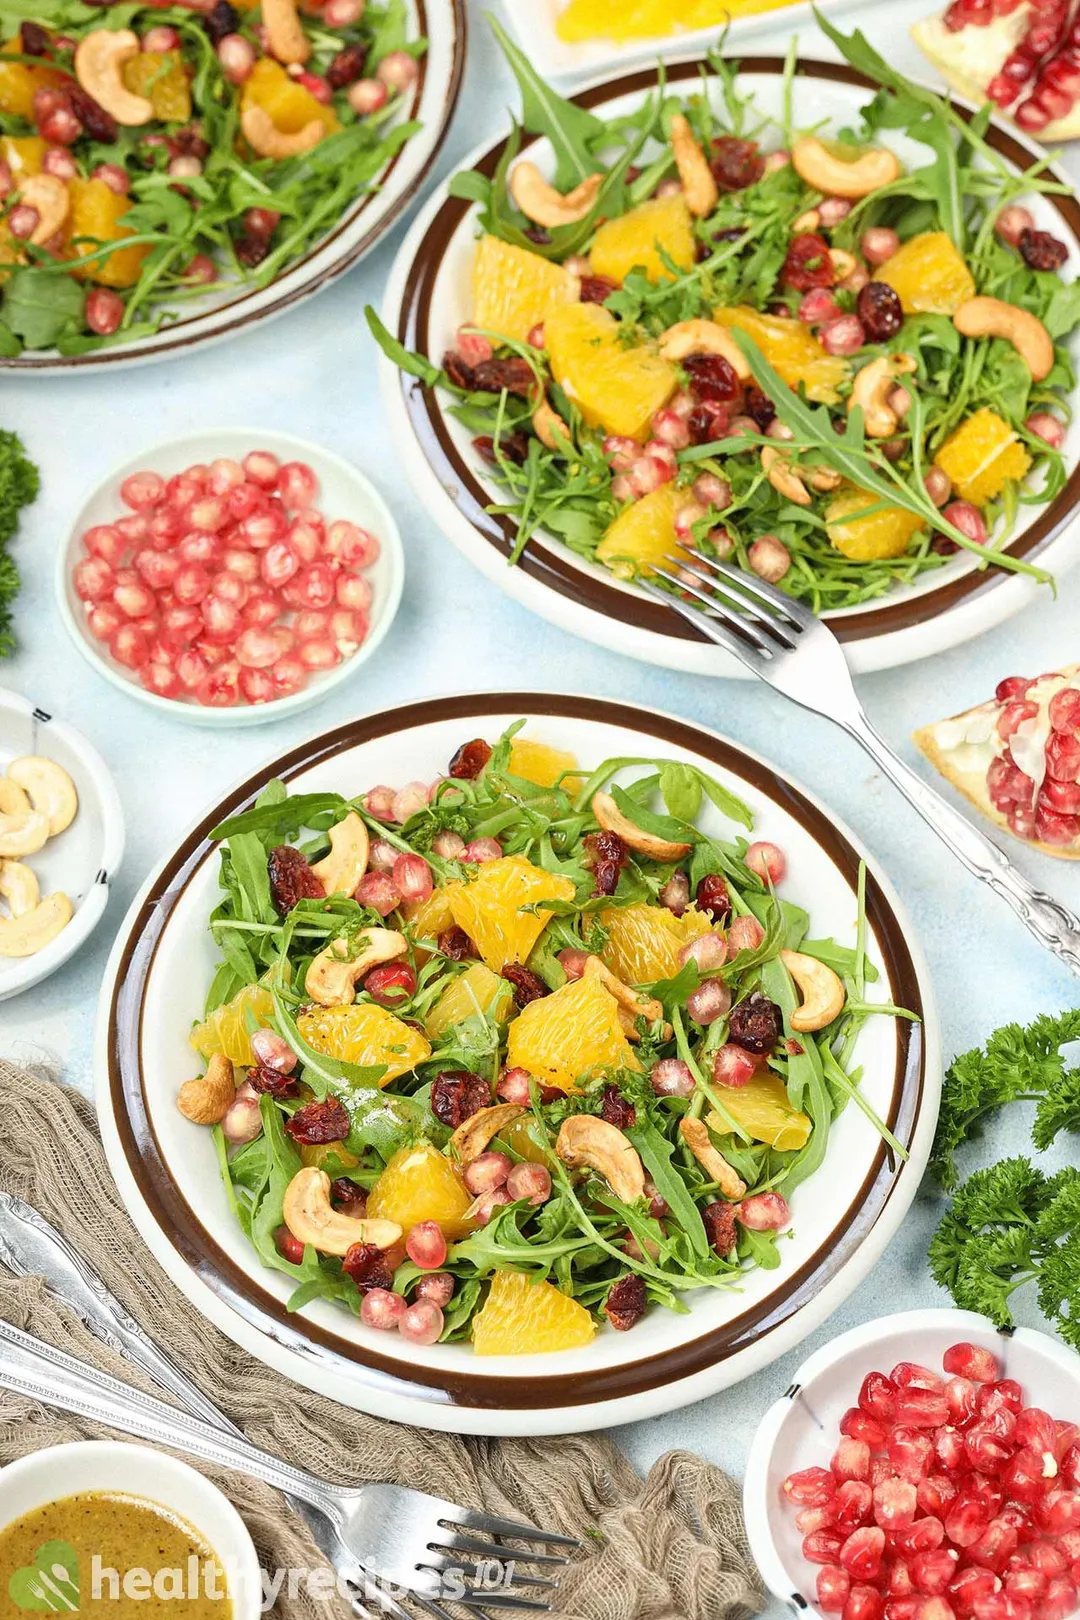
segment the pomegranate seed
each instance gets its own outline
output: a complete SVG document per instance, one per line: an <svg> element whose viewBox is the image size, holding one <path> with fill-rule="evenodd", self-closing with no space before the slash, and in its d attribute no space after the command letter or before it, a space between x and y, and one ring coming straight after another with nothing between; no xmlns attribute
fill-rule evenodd
<svg viewBox="0 0 1080 1620"><path fill-rule="evenodd" d="M216 52L224 76L233 85L243 84L250 76L256 61L255 47L241 35L232 33L221 37L216 46Z"/></svg>
<svg viewBox="0 0 1080 1620"><path fill-rule="evenodd" d="M827 1469L815 1466L791 1474L783 1481L782 1490L789 1501L804 1506L822 1506L830 1503L836 1494L837 1488L835 1476Z"/></svg>
<svg viewBox="0 0 1080 1620"><path fill-rule="evenodd" d="M895 1418L897 1388L893 1380L879 1371L872 1371L865 1377L859 1393L858 1403L861 1409L884 1422L893 1422Z"/></svg>
<svg viewBox="0 0 1080 1620"><path fill-rule="evenodd" d="M1048 1581L1036 1611L1039 1620L1064 1620L1074 1612L1080 1599L1080 1591L1074 1578L1060 1576L1055 1576Z"/></svg>
<svg viewBox="0 0 1080 1620"><path fill-rule="evenodd" d="M940 1391L944 1389L945 1381L943 1377L931 1369L913 1362L901 1362L892 1370L892 1379L897 1386L903 1388L912 1387L925 1390Z"/></svg>
<svg viewBox="0 0 1080 1620"><path fill-rule="evenodd" d="M915 1428L935 1428L947 1422L950 1416L949 1403L943 1393L911 1385L900 1389L897 1396L896 1418L898 1425Z"/></svg>
<svg viewBox="0 0 1080 1620"><path fill-rule="evenodd" d="M731 991L721 979L711 978L701 983L686 999L686 1009L691 1019L700 1026L706 1027L727 1015L731 1008ZM755 1206L754 1218L762 1218L762 1211ZM780 1195L759 1195L765 1197Z"/></svg>
<svg viewBox="0 0 1080 1620"><path fill-rule="evenodd" d="M929 1436L917 1429L899 1426L893 1431L888 1444L888 1457L898 1476L917 1485L928 1473L933 1453L933 1444ZM902 1393L897 1391L898 1405Z"/></svg>
<svg viewBox="0 0 1080 1620"><path fill-rule="evenodd" d="M503 853L501 845L494 838L482 838L470 842L461 854L460 858L463 862L478 864L501 858Z"/></svg>
<svg viewBox="0 0 1080 1620"><path fill-rule="evenodd" d="M348 567L355 569L367 568L377 560L381 550L378 538L351 522L337 521L330 525L326 535L326 552L330 557Z"/></svg>
<svg viewBox="0 0 1080 1620"><path fill-rule="evenodd" d="M210 595L220 601L227 602L239 609L244 605L249 594L248 586L237 574L223 569L212 577Z"/></svg>
<svg viewBox="0 0 1080 1620"><path fill-rule="evenodd" d="M972 1611L975 1620L1033 1620L1031 1606L1022 1600L1002 1591L979 1596L973 1600Z"/></svg>
<svg viewBox="0 0 1080 1620"><path fill-rule="evenodd" d="M1080 725L1080 691L1070 687L1066 687L1054 694L1050 701L1048 715L1051 726L1055 732L1070 735L1075 734Z"/></svg>
<svg viewBox="0 0 1080 1620"><path fill-rule="evenodd" d="M857 1439L866 1441L872 1452L884 1450L888 1435L888 1429L886 1425L868 1414L858 1407L847 1409L839 1424L841 1434Z"/></svg>
<svg viewBox="0 0 1080 1620"><path fill-rule="evenodd" d="M926 1595L940 1595L945 1593L956 1572L959 1555L953 1548L942 1547L915 1554L911 1562L911 1574L917 1589Z"/></svg>
<svg viewBox="0 0 1080 1620"><path fill-rule="evenodd" d="M389 93L385 84L376 79L360 79L349 86L346 96L351 108L361 117L369 116L382 109L389 99Z"/></svg>
<svg viewBox="0 0 1080 1620"><path fill-rule="evenodd" d="M914 1523L917 1505L916 1487L909 1481L896 1478L878 1485L873 1492L875 1522L887 1531L897 1528L906 1528Z"/></svg>
<svg viewBox="0 0 1080 1620"><path fill-rule="evenodd" d="M288 654L279 658L271 671L276 697L290 696L303 689L306 683L308 672L298 658Z"/></svg>
<svg viewBox="0 0 1080 1620"><path fill-rule="evenodd" d="M869 229L863 233L860 243L860 252L869 265L876 267L886 262L898 252L901 244L898 234L890 229L877 227Z"/></svg>
<svg viewBox="0 0 1080 1620"><path fill-rule="evenodd" d="M995 222L995 231L1008 245L1018 248L1021 238L1025 232L1034 230L1035 222L1031 212L1026 208L1019 205L1010 205L1003 209Z"/></svg>
<svg viewBox="0 0 1080 1620"><path fill-rule="evenodd" d="M844 1536L869 1523L872 1517L873 1493L871 1486L864 1480L847 1479L842 1482L830 1507L834 1527L843 1532Z"/></svg>
<svg viewBox="0 0 1080 1620"><path fill-rule="evenodd" d="M263 450L257 450L247 453L240 466L246 480L264 490L271 490L276 488L281 468L278 458L270 452Z"/></svg>
<svg viewBox="0 0 1080 1620"><path fill-rule="evenodd" d="M857 1584L852 1586L848 1599L843 1611L843 1620L882 1620L885 1612L883 1598L876 1589L867 1585Z"/></svg>
<svg viewBox="0 0 1080 1620"><path fill-rule="evenodd" d="M305 1245L283 1225L274 1230L273 1237L275 1246L282 1257L291 1264L299 1265L303 1263Z"/></svg>
<svg viewBox="0 0 1080 1620"><path fill-rule="evenodd" d="M401 1336L416 1345L429 1345L437 1342L443 1331L444 1321L442 1310L430 1300L421 1298L405 1310L398 1325Z"/></svg>
<svg viewBox="0 0 1080 1620"><path fill-rule="evenodd" d="M124 504L137 511L145 511L159 504L165 495L164 480L156 473L149 470L130 475L121 483L119 493Z"/></svg>
<svg viewBox="0 0 1080 1620"><path fill-rule="evenodd" d="M196 692L197 700L205 706L216 707L234 706L238 701L239 693L239 666L230 660L210 668L204 680Z"/></svg>
<svg viewBox="0 0 1080 1620"><path fill-rule="evenodd" d="M839 1562L855 1580L867 1581L876 1578L881 1569L885 1546L885 1533L879 1526L857 1528L844 1542L839 1551Z"/></svg>
<svg viewBox="0 0 1080 1620"><path fill-rule="evenodd" d="M942 517L970 541L979 545L985 545L989 537L987 526L978 508L966 501L959 500L951 502L944 509Z"/></svg>
<svg viewBox="0 0 1080 1620"><path fill-rule="evenodd" d="M343 608L364 613L369 610L372 599L372 588L370 582L361 576L352 574L339 576L336 583L336 602Z"/></svg>
<svg viewBox="0 0 1080 1620"><path fill-rule="evenodd" d="M322 546L322 538L318 528L302 516L290 525L287 535L288 542L302 563L307 564L314 563L319 556Z"/></svg>
<svg viewBox="0 0 1080 1620"><path fill-rule="evenodd" d="M182 686L189 691L195 691L202 683L208 672L208 664L199 652L190 649L182 650L176 660L177 675Z"/></svg>
<svg viewBox="0 0 1080 1620"><path fill-rule="evenodd" d="M230 458L217 458L210 465L207 483L210 493L216 496L224 496L229 490L245 481L243 469L238 462Z"/></svg>
<svg viewBox="0 0 1080 1620"><path fill-rule="evenodd" d="M445 1307L453 1296L455 1288L455 1279L451 1274L444 1272L435 1272L418 1279L415 1288L415 1298L428 1300L441 1308Z"/></svg>
<svg viewBox="0 0 1080 1620"><path fill-rule="evenodd" d="M956 1376L950 1379L945 1387L945 1396L948 1404L950 1420L955 1426L964 1426L975 1416L976 1410L978 1386L968 1378Z"/></svg>
<svg viewBox="0 0 1080 1620"><path fill-rule="evenodd" d="M312 638L300 643L297 650L297 655L304 668L311 670L328 670L340 663L342 656L336 645L327 638Z"/></svg>
<svg viewBox="0 0 1080 1620"><path fill-rule="evenodd" d="M865 1441L843 1438L840 1443L830 1465L833 1473L840 1480L867 1480L870 1469L870 1447Z"/></svg>
<svg viewBox="0 0 1080 1620"><path fill-rule="evenodd" d="M797 312L799 320L810 326L831 324L842 317L843 313L832 291L826 288L815 288L805 294L801 301Z"/></svg>
<svg viewBox="0 0 1080 1620"><path fill-rule="evenodd" d="M1060 1537L1069 1532L1080 1530L1080 1495L1066 1488L1052 1491L1035 1504L1034 1513L1036 1522L1043 1531L1051 1535Z"/></svg>
<svg viewBox="0 0 1080 1620"><path fill-rule="evenodd" d="M947 1474L930 1474L917 1485L917 1504L923 1514L942 1519L951 1503L956 1497L958 1488L953 1478Z"/></svg>
<svg viewBox="0 0 1080 1620"><path fill-rule="evenodd" d="M729 955L733 957L743 950L756 950L764 938L764 929L755 917L747 915L738 917L732 920L728 929Z"/></svg>
<svg viewBox="0 0 1080 1620"><path fill-rule="evenodd" d="M49 174L66 182L78 176L78 164L68 149L64 145L46 148L41 160L41 172Z"/></svg>
<svg viewBox="0 0 1080 1620"><path fill-rule="evenodd" d="M819 334L819 340L828 353L837 356L849 356L855 354L864 347L867 341L866 331L860 319L854 315L843 315L823 325Z"/></svg>
<svg viewBox="0 0 1080 1620"><path fill-rule="evenodd" d="M966 1433L964 1443L969 1466L983 1474L995 1474L1000 1471L1015 1449L1011 1442L995 1432L987 1421L975 1423Z"/></svg>
<svg viewBox="0 0 1080 1620"><path fill-rule="evenodd" d="M318 488L316 476L310 466L301 462L290 462L281 466L277 480L277 489L286 507L291 511L296 512L312 506L315 500Z"/></svg>
<svg viewBox="0 0 1080 1620"><path fill-rule="evenodd" d="M1018 1537L1016 1529L1001 1518L993 1518L989 1522L981 1536L967 1547L966 1556L970 1562L990 1568L1000 1574L1009 1556L1017 1549Z"/></svg>
<svg viewBox="0 0 1080 1620"><path fill-rule="evenodd" d="M180 561L174 553L163 553L147 548L135 554L133 565L146 585L153 591L164 591L170 588L180 567Z"/></svg>
<svg viewBox="0 0 1080 1620"><path fill-rule="evenodd" d="M687 1064L681 1060L668 1058L661 1061L655 1065L650 1074L650 1084L655 1094L661 1096L689 1098L695 1094L696 1083L692 1072Z"/></svg>
<svg viewBox="0 0 1080 1620"><path fill-rule="evenodd" d="M1028 433L1044 441L1052 450L1059 451L1063 447L1065 436L1065 427L1061 420L1049 412L1037 412L1029 416L1024 425Z"/></svg>
<svg viewBox="0 0 1080 1620"><path fill-rule="evenodd" d="M137 669L147 662L149 657L149 640L145 633L133 624L122 624L109 640L109 649L112 656L116 661L128 668Z"/></svg>
<svg viewBox="0 0 1080 1620"><path fill-rule="evenodd" d="M402 899L411 902L421 902L430 898L434 886L431 868L421 856L413 854L401 854L396 858L392 871L393 881Z"/></svg>
<svg viewBox="0 0 1080 1620"><path fill-rule="evenodd" d="M940 1547L945 1539L945 1527L937 1517L929 1515L916 1519L910 1527L896 1527L891 1534L891 1538L897 1548L906 1554L912 1556L934 1550Z"/></svg>
<svg viewBox="0 0 1080 1620"><path fill-rule="evenodd" d="M175 669L168 664L151 661L141 667L139 672L140 684L147 690L157 696L168 699L176 697L180 689L180 681Z"/></svg>
<svg viewBox="0 0 1080 1620"><path fill-rule="evenodd" d="M838 1565L825 1565L819 1570L816 1585L817 1606L823 1613L842 1615L851 1589L851 1578L845 1569Z"/></svg>
<svg viewBox="0 0 1080 1620"><path fill-rule="evenodd" d="M1016 1416L1023 1410L1023 1393L1021 1387L1015 1380L1002 1379L984 1385L978 1393L977 1406L980 1414L988 1417L1004 1411ZM1080 700L1080 692L1076 695Z"/></svg>
<svg viewBox="0 0 1080 1620"><path fill-rule="evenodd" d="M785 853L775 843L765 842L757 842L750 845L744 858L744 863L748 869L764 881L775 886L783 880L787 870L787 861Z"/></svg>
<svg viewBox="0 0 1080 1620"><path fill-rule="evenodd" d="M400 896L390 877L384 873L368 872L360 881L354 893L354 897L360 905L373 909L384 917L394 910L400 902Z"/></svg>
<svg viewBox="0 0 1080 1620"><path fill-rule="evenodd" d="M386 1289L377 1288L368 1290L363 1294L360 1310L360 1318L365 1325L381 1331L393 1331L399 1327L407 1311L407 1305L403 1297Z"/></svg>
<svg viewBox="0 0 1080 1620"><path fill-rule="evenodd" d="M1048 1542L1037 1542L1029 1550L1028 1555L1033 1566L1049 1578L1064 1574L1068 1567L1067 1557L1059 1546Z"/></svg>
<svg viewBox="0 0 1080 1620"><path fill-rule="evenodd" d="M103 559L113 567L119 566L128 548L127 538L119 529L111 525L99 525L86 530L82 537L82 542L88 553Z"/></svg>
<svg viewBox="0 0 1080 1620"><path fill-rule="evenodd" d="M957 1547L966 1548L976 1542L988 1525L991 1515L985 1504L971 1496L961 1495L952 1505L944 1522L947 1537Z"/></svg>
<svg viewBox="0 0 1080 1620"><path fill-rule="evenodd" d="M154 593L144 585L135 582L116 585L113 595L113 599L124 614L131 619L138 619L153 613L156 603Z"/></svg>
<svg viewBox="0 0 1080 1620"><path fill-rule="evenodd" d="M506 1190L512 1202L525 1201L536 1208L544 1203L551 1197L552 1181L550 1173L545 1166L526 1162L513 1165L506 1180Z"/></svg>
<svg viewBox="0 0 1080 1620"><path fill-rule="evenodd" d="M791 1212L787 1201L780 1193L766 1192L743 1199L737 1207L737 1218L741 1224L751 1230L761 1231L772 1230L783 1230L791 1224Z"/></svg>
<svg viewBox="0 0 1080 1620"><path fill-rule="evenodd" d="M89 612L87 622L91 632L96 639L108 641L125 621L124 617L112 601L96 603Z"/></svg>
<svg viewBox="0 0 1080 1620"><path fill-rule="evenodd" d="M947 1349L943 1357L943 1367L946 1372L979 1383L990 1383L998 1378L1000 1369L996 1358L989 1350L965 1341L956 1344Z"/></svg>
<svg viewBox="0 0 1080 1620"><path fill-rule="evenodd" d="M801 1549L804 1558L809 1562L821 1565L831 1565L835 1563L844 1544L845 1536L833 1529L821 1529L810 1533L803 1538Z"/></svg>
<svg viewBox="0 0 1080 1620"><path fill-rule="evenodd" d="M444 1265L448 1252L447 1240L437 1222L433 1220L425 1220L413 1226L406 1237L406 1251L412 1262L425 1271L439 1270Z"/></svg>
<svg viewBox="0 0 1080 1620"><path fill-rule="evenodd" d="M505 1185L513 1165L509 1157L505 1153L491 1151L481 1154L468 1165L463 1174L463 1179L466 1189L475 1197Z"/></svg>
<svg viewBox="0 0 1080 1620"><path fill-rule="evenodd" d="M690 445L691 435L685 421L672 409L663 409L655 414L651 424L653 437L674 450L686 449Z"/></svg>
<svg viewBox="0 0 1080 1620"><path fill-rule="evenodd" d="M116 577L113 570L104 559L96 556L82 559L75 567L73 574L73 582L77 595L84 601L95 602L110 594L114 587Z"/></svg>
<svg viewBox="0 0 1080 1620"><path fill-rule="evenodd" d="M415 58L406 51L392 51L380 62L376 71L378 80L392 93L403 92L416 83L419 71Z"/></svg>
<svg viewBox="0 0 1080 1620"><path fill-rule="evenodd" d="M203 638L213 644L223 645L234 640L239 632L241 622L238 606L215 595L208 595L201 604L201 611L204 623Z"/></svg>

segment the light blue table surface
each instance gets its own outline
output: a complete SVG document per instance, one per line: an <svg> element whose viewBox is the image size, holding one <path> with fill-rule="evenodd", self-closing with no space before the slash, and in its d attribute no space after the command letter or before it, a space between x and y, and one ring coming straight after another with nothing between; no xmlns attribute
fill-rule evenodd
<svg viewBox="0 0 1080 1620"><path fill-rule="evenodd" d="M127 817L127 852L104 922L79 958L36 989L0 1006L0 1052L16 1060L47 1057L74 1086L92 1092L91 1034L98 991L110 942L139 883L200 809L239 777L310 735L369 711L458 690L516 687L584 692L660 708L714 727L759 750L823 797L862 837L897 885L931 965L942 1022L946 1059L980 1041L1000 1023L1075 1004L1076 981L1024 931L1004 906L965 874L857 749L828 724L787 706L765 689L660 671L576 641L513 603L483 578L438 534L400 473L377 393L375 354L361 314L364 303L380 300L401 227L365 263L327 292L281 320L188 358L112 376L0 384L0 424L18 429L43 474L43 493L24 524L16 553L26 584L17 612L23 649L0 669L0 680L77 725L99 746L115 776ZM153 715L91 673L68 641L53 602L54 556L85 493L108 469L157 439L215 423L292 431L349 457L380 484L401 525L408 557L403 607L377 659L315 709L292 720L215 734ZM623 1429L618 1436L640 1468L674 1445L700 1451L738 1477L756 1423L805 1353L851 1325L897 1309L944 1302L925 1269L926 1246L941 1204L926 1192L871 1277L806 1345L758 1376L696 1407ZM882 733L909 758L914 727L984 699L1004 674L1033 675L1080 656L1076 578L1010 622L968 646L859 683L869 714ZM456 120L437 170L446 176L481 138L499 132L513 94L473 3L468 73ZM912 74L924 69L906 31L930 0L891 0L862 8L876 45ZM1010 854L1032 879L1080 909L1080 871L1011 845ZM1030 1145L1019 1114L991 1131L984 1152L1003 1155ZM810 54L833 54L812 28L802 31ZM780 24L761 38L784 39Z"/></svg>

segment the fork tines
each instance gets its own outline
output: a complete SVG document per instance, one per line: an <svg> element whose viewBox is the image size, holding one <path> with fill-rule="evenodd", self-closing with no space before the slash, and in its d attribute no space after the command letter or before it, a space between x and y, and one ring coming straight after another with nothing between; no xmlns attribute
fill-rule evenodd
<svg viewBox="0 0 1080 1620"><path fill-rule="evenodd" d="M686 620L740 658L768 658L795 647L800 633L816 621L804 605L752 574L710 556L689 543L681 547L679 554L664 558L669 567L657 567L654 573L681 593L675 597L647 580L640 582L650 595L679 612ZM690 597L702 607L695 607L685 598Z"/></svg>

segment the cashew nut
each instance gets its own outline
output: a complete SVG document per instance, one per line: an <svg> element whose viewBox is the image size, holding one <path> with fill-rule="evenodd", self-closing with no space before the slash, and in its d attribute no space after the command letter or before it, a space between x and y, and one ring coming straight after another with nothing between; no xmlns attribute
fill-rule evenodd
<svg viewBox="0 0 1080 1620"><path fill-rule="evenodd" d="M326 126L321 118L314 118L296 132L290 133L279 130L264 107L249 102L241 112L241 127L243 135L257 156L280 160L299 155L314 148L326 134Z"/></svg>
<svg viewBox="0 0 1080 1620"><path fill-rule="evenodd" d="M838 157L817 137L809 136L797 141L792 150L792 162L797 172L806 184L823 195L858 200L894 182L902 172L900 161L892 151L884 148L872 148L851 162Z"/></svg>
<svg viewBox="0 0 1080 1620"><path fill-rule="evenodd" d="M295 0L262 0L261 7L262 21L266 31L270 54L283 64L304 64L311 54L311 44L299 20Z"/></svg>
<svg viewBox="0 0 1080 1620"><path fill-rule="evenodd" d="M792 226L793 234L816 233L821 225L821 216L819 210L812 208L797 217Z"/></svg>
<svg viewBox="0 0 1080 1620"><path fill-rule="evenodd" d="M177 1107L182 1115L195 1124L210 1125L221 1123L236 1099L236 1085L232 1065L223 1054L215 1053L210 1057L205 1074L184 1082L177 1095Z"/></svg>
<svg viewBox="0 0 1080 1620"><path fill-rule="evenodd" d="M858 268L858 262L854 255L845 250L830 247L829 256L837 281L843 281Z"/></svg>
<svg viewBox="0 0 1080 1620"><path fill-rule="evenodd" d="M800 474L781 451L772 446L764 446L761 451L761 462L769 482L784 498L799 506L810 506L812 499L803 482Z"/></svg>
<svg viewBox="0 0 1080 1620"><path fill-rule="evenodd" d="M449 1145L461 1165L468 1165L485 1151L490 1141L500 1134L503 1129L527 1111L521 1104L501 1103L479 1110L455 1130L450 1138Z"/></svg>
<svg viewBox="0 0 1080 1620"><path fill-rule="evenodd" d="M637 1018L644 1018L650 1026L663 1020L663 1004L658 1000L645 995L625 984L605 965L599 956L591 955L585 960L584 977L598 978L620 1006L620 1021L629 1039L635 1042L641 1040L637 1028ZM670 1026L665 1023L663 1039L671 1039Z"/></svg>
<svg viewBox="0 0 1080 1620"><path fill-rule="evenodd" d="M39 219L29 238L32 245L43 246L48 243L62 230L70 211L69 189L64 181L51 174L40 173L27 178L20 186L20 203L36 210Z"/></svg>
<svg viewBox="0 0 1080 1620"><path fill-rule="evenodd" d="M536 408L532 417L532 427L537 436L547 449L558 452L567 448L570 443L570 432L567 425L555 410L543 398Z"/></svg>
<svg viewBox="0 0 1080 1620"><path fill-rule="evenodd" d="M0 895L7 903L13 918L20 918L35 908L40 902L40 890L37 877L29 866L14 860L0 861Z"/></svg>
<svg viewBox="0 0 1080 1620"><path fill-rule="evenodd" d="M688 121L684 115L677 114L671 119L670 136L672 149L687 206L692 215L703 219L712 213L719 199L719 188L701 146L695 137Z"/></svg>
<svg viewBox="0 0 1080 1620"><path fill-rule="evenodd" d="M372 927L362 934L359 954L351 958L345 954L350 949L348 940L338 938L314 957L306 972L305 987L307 995L322 1006L342 1006L351 1004L355 998L355 986L359 979L374 966L392 960L406 952L407 943L403 935L395 931Z"/></svg>
<svg viewBox="0 0 1080 1620"><path fill-rule="evenodd" d="M741 382L749 380L752 374L748 361L729 330L715 322L705 319L693 319L678 323L667 330L661 337L658 352L661 358L676 362L695 354L721 355L732 366Z"/></svg>
<svg viewBox="0 0 1080 1620"><path fill-rule="evenodd" d="M571 1169L586 1166L595 1170L604 1177L620 1202L631 1204L644 1196L645 1174L639 1155L622 1131L600 1118L576 1114L565 1119L560 1128L556 1143L557 1156Z"/></svg>
<svg viewBox="0 0 1080 1620"><path fill-rule="evenodd" d="M591 212L603 181L602 174L590 175L569 193L562 195L545 179L533 163L524 159L516 165L510 179L511 196L522 213L535 224L551 229L580 222Z"/></svg>
<svg viewBox="0 0 1080 1620"><path fill-rule="evenodd" d="M1019 307L994 298L979 296L960 304L953 317L955 327L964 336L973 338L986 337L999 337L1011 343L1026 364L1036 382L1044 380L1052 369L1054 362L1054 344L1045 326L1036 316Z"/></svg>
<svg viewBox="0 0 1080 1620"><path fill-rule="evenodd" d="M844 481L841 473L824 466L820 466L808 470L807 475L811 486L815 491L824 492L831 492L837 490Z"/></svg>
<svg viewBox="0 0 1080 1620"><path fill-rule="evenodd" d="M602 829L617 835L628 848L657 861L679 861L688 854L692 845L688 843L671 841L644 831L631 822L619 809L611 795L602 792L595 794L591 802L592 813Z"/></svg>
<svg viewBox="0 0 1080 1620"><path fill-rule="evenodd" d="M325 1254L344 1257L354 1244L367 1244L385 1251L400 1241L403 1229L396 1222L380 1219L357 1218L333 1209L330 1200L330 1180L325 1171L314 1166L301 1169L290 1181L283 1198L283 1221L296 1240Z"/></svg>
<svg viewBox="0 0 1080 1620"><path fill-rule="evenodd" d="M799 1032L811 1033L824 1028L836 1018L844 1006L846 995L842 981L834 971L816 958L797 952L786 950L780 952L780 958L798 987L803 1003L791 1016L791 1028Z"/></svg>
<svg viewBox="0 0 1080 1620"><path fill-rule="evenodd" d="M75 73L80 85L119 125L136 126L150 122L154 113L153 104L149 99L131 92L124 83L122 73L124 64L139 55L141 47L139 37L130 29L115 30L100 28L85 35L76 47L74 61Z"/></svg>
<svg viewBox="0 0 1080 1620"><path fill-rule="evenodd" d="M312 870L319 880L327 897L337 894L352 895L367 869L370 847L370 839L366 825L356 811L350 811L344 818L329 829L330 853L312 866Z"/></svg>
<svg viewBox="0 0 1080 1620"><path fill-rule="evenodd" d="M0 776L0 816L16 817L21 818L29 813L32 807L29 799L21 787L4 776Z"/></svg>
<svg viewBox="0 0 1080 1620"><path fill-rule="evenodd" d="M47 816L49 836L53 837L64 831L74 819L78 806L78 798L74 784L69 774L52 760L39 756L24 756L13 761L8 768L8 776L28 797L34 810Z"/></svg>
<svg viewBox="0 0 1080 1620"><path fill-rule="evenodd" d="M857 405L862 408L865 432L869 437L885 439L893 436L899 426L899 418L889 404L889 398L895 386L895 378L899 369L896 362L908 358L883 356L873 361L858 372L854 380L848 403L849 415Z"/></svg>
<svg viewBox="0 0 1080 1620"><path fill-rule="evenodd" d="M49 823L46 814L31 808L27 812L10 815L0 814L0 858L18 857L36 852L44 846L49 836Z"/></svg>
<svg viewBox="0 0 1080 1620"><path fill-rule="evenodd" d="M49 895L32 910L18 917L6 918L0 917L0 957L16 958L34 955L52 941L71 920L73 913L71 901L66 894L56 892Z"/></svg>
<svg viewBox="0 0 1080 1620"><path fill-rule="evenodd" d="M747 1191L746 1185L728 1162L712 1143L707 1126L701 1119L684 1116L679 1125L680 1135L697 1161L726 1197L733 1200L741 1199Z"/></svg>

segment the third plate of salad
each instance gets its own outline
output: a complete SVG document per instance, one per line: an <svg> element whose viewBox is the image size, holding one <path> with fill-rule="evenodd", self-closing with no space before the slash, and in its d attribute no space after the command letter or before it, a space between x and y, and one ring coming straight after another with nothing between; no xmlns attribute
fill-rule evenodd
<svg viewBox="0 0 1080 1620"><path fill-rule="evenodd" d="M898 75L858 32L847 38L821 18L844 63L765 58L698 57L598 85L569 101L556 95L502 32L499 39L521 90L520 124L450 181L417 222L399 256L383 311L368 316L383 353L384 393L417 486L444 531L505 590L554 621L608 647L674 667L735 673L721 654L638 584L646 576L674 591L691 581L682 547L692 542L779 585L828 618L858 671L893 666L970 638L1043 595L1077 558L1080 430L1073 422L1080 315L1080 209L1061 173L1014 134Z"/></svg>

